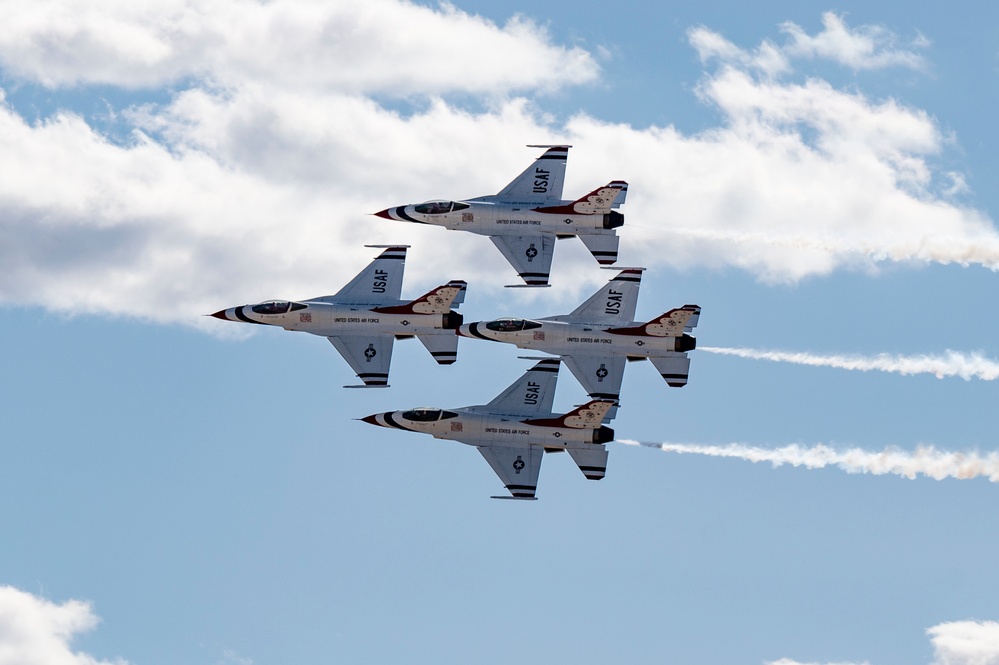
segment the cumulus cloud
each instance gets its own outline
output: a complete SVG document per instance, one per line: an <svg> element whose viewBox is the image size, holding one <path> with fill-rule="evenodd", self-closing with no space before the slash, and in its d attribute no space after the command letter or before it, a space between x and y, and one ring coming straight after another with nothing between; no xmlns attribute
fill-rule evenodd
<svg viewBox="0 0 999 665"><path fill-rule="evenodd" d="M514 16L501 28L483 18L460 11L448 3L434 8L403 0L273 0L224 0L213 2L179 0L145 3L116 0L70 3L60 0L41 0L29 4L6 2L5 24L0 31L0 65L11 74L52 87L89 83L134 87L162 86L195 76L222 85L249 79L274 88L305 88L366 93L410 94L455 91L487 93L578 84L596 79L599 67L585 49L553 45L544 28L524 17Z"/></svg>
<svg viewBox="0 0 999 665"><path fill-rule="evenodd" d="M999 665L999 621L977 621L967 620L943 623L930 628L926 632L930 636L934 649L934 658L933 665Z"/></svg>
<svg viewBox="0 0 999 665"><path fill-rule="evenodd" d="M780 79L797 51L767 42L749 56L704 26L690 33L707 66L696 95L723 118L717 127L689 136L671 127L631 127L580 113L562 122L543 113L544 91L557 84L580 85L600 76L593 56L578 47L559 46L537 24L515 16L502 27L447 5L431 8L400 0L313 2L222 0L210 3L167 2L151 7L119 0L82 4L51 1L9 4L0 34L0 66L7 75L49 87L102 82L124 87L178 85L164 104L126 108L119 113L132 134L112 142L80 116L66 111L30 123L8 102L0 106L0 301L74 312L125 314L160 321L215 324L196 315L267 298L304 298L334 291L370 259L364 243L411 243L410 288L459 277L486 291L513 278L513 272L483 238L383 220L365 215L393 205L435 198L464 198L496 192L537 156L524 143L572 142L565 195L572 198L616 177L632 183L622 235L622 262L632 265L738 267L768 282L788 282L845 268L870 269L885 261L942 262L999 269L999 235L988 216L953 199L968 189L961 173L936 171L932 160L944 147L938 124L925 113L890 100L874 101L816 78L794 83ZM570 262L559 249L556 278L588 284L603 280L582 250ZM467 111L445 99L455 91L485 101L484 110ZM447 246L450 270L446 276L421 258ZM416 95L404 114L383 99L394 94ZM843 29L875 40L874 54L885 51L883 33ZM809 57L835 57L817 47ZM520 58L546 63L528 68Z"/></svg>
<svg viewBox="0 0 999 665"><path fill-rule="evenodd" d="M806 34L802 28L792 22L786 22L781 25L781 30L790 37L790 43L783 48L791 56L829 59L857 70L899 66L917 69L923 66L923 58L911 49L928 46L925 39L921 34L909 44L909 49L899 47L899 39L895 34L881 26L869 25L850 30L843 17L828 11L822 15L823 31L813 36Z"/></svg>
<svg viewBox="0 0 999 665"><path fill-rule="evenodd" d="M58 604L9 586L0 586L0 665L128 665L124 660L107 661L97 659L87 654L73 651L70 646L75 635L93 630L99 620L88 603L72 600Z"/></svg>
<svg viewBox="0 0 999 665"><path fill-rule="evenodd" d="M959 621L940 624L927 629L934 648L934 659L931 665L999 665L999 622L991 621ZM851 665L852 661L848 662L830 662L810 661L804 662L789 658L783 658L773 661L766 661L766 665ZM868 665L868 661L864 661L855 665Z"/></svg>

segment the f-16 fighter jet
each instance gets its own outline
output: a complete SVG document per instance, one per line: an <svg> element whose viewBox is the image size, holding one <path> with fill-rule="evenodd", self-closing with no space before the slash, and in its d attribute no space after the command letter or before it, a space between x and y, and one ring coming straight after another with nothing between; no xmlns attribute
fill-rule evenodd
<svg viewBox="0 0 999 665"><path fill-rule="evenodd" d="M455 280L443 285L412 301L400 300L407 246L366 246L386 249L337 294L298 301L271 301L222 310L210 315L223 320L280 326L287 330L302 331L327 337L364 383L346 388L387 387L394 340L417 336L439 364L446 365L456 362L457 336L454 331L462 323L462 316L449 308L459 306L464 299L467 282Z"/></svg>
<svg viewBox="0 0 999 665"><path fill-rule="evenodd" d="M548 148L544 154L519 176L497 194L458 201L439 200L390 208L374 214L382 218L441 226L488 236L516 270L527 286L547 286L556 238L579 237L601 265L614 264L617 259L619 240L615 229L623 225L625 216L614 210L625 202L628 184L622 181L613 181L573 201L561 200L569 145L533 145L528 147Z"/></svg>
<svg viewBox="0 0 999 665"><path fill-rule="evenodd" d="M374 414L360 420L375 425L429 434L438 439L454 440L476 447L513 496L491 497L534 500L543 454L547 452L567 451L587 479L596 480L604 478L608 453L604 444L614 439L614 431L601 423L613 402L594 400L563 415L552 414L551 409L558 376L559 359L543 359L488 404L451 409L423 408Z"/></svg>
<svg viewBox="0 0 999 665"><path fill-rule="evenodd" d="M612 400L615 405L608 414L612 419L616 414L626 360L650 360L671 387L681 387L687 384L690 362L687 352L695 348L696 340L689 335L698 322L700 307L693 304L670 310L646 322L635 322L634 318L643 268L626 268L571 313L534 320L508 318L465 324L459 328L459 335L514 344L518 347L560 355L591 398Z"/></svg>

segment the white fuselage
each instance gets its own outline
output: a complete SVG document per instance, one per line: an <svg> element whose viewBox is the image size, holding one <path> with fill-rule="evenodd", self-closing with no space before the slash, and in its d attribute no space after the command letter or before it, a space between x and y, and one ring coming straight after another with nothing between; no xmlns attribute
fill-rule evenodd
<svg viewBox="0 0 999 665"><path fill-rule="evenodd" d="M477 407L466 407L452 410L422 409L381 413L361 420L381 426L425 433L439 439L454 440L471 445L541 445L548 449L562 449L588 446L610 440L614 434L607 428L595 429L558 426L555 414L532 418L477 412ZM440 413L439 420L418 420L413 414ZM539 419L552 421L549 425L538 424Z"/></svg>
<svg viewBox="0 0 999 665"><path fill-rule="evenodd" d="M445 212L419 212L418 209L428 209L426 204L401 206L385 211L394 219L440 226L454 230L463 230L487 236L549 232L559 235L576 235L580 234L615 235L615 227L623 224L623 218L617 211L610 214L581 214L569 211L552 212L535 210L536 204L513 204L485 202L470 200L452 204L456 209Z"/></svg>
<svg viewBox="0 0 999 665"><path fill-rule="evenodd" d="M311 301L289 302L288 311L277 313L266 313L265 303L225 309L225 319L277 326L287 330L300 331L322 336L362 335L374 332L401 336L406 335L431 334L454 326L453 322L449 323L450 314L398 314L377 312L373 309L406 304L406 300L375 305L355 304L339 304Z"/></svg>
<svg viewBox="0 0 999 665"><path fill-rule="evenodd" d="M481 338L512 344L520 348L541 351L555 355L624 356L647 358L672 355L685 350L685 338L609 332L612 328L627 328L635 326L636 322L612 327L601 325L539 320L502 319L488 322L478 322L462 325L458 332L464 336ZM493 329L502 327L504 321L525 321L525 329L508 331ZM527 330L526 326L535 326Z"/></svg>

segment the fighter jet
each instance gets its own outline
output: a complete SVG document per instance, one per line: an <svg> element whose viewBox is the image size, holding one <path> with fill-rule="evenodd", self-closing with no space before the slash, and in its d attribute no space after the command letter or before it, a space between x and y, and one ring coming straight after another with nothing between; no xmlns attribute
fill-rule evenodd
<svg viewBox="0 0 999 665"><path fill-rule="evenodd" d="M569 145L530 145L548 149L533 164L497 194L459 201L439 200L390 208L374 214L382 218L441 226L488 236L527 284L515 286L547 286L556 238L579 237L601 265L614 264L617 259L619 240L615 230L624 224L624 215L614 209L625 203L628 184L616 179L574 201L561 200Z"/></svg>
<svg viewBox="0 0 999 665"><path fill-rule="evenodd" d="M512 496L495 496L491 498L534 500L544 452L567 451L587 479L600 480L605 474L608 453L604 444L614 439L614 430L602 424L607 410L613 405L611 401L594 400L565 414L555 414L551 411L558 375L559 359L543 359L488 404L449 409L425 407L370 415L360 420L373 425L429 434L438 439L454 440L476 447L503 483Z"/></svg>
<svg viewBox="0 0 999 665"><path fill-rule="evenodd" d="M696 339L689 335L699 320L700 306L688 305L670 310L644 323L634 321L643 268L626 268L571 313L534 320L508 318L465 324L458 328L459 335L513 344L520 348L537 350L560 356L592 399L612 400L615 405L607 415L612 418L616 415L626 360L650 360L671 387L681 387L687 384L690 360L687 353L696 347Z"/></svg>
<svg viewBox="0 0 999 665"><path fill-rule="evenodd" d="M462 323L462 316L449 308L463 303L467 282L456 280L435 288L413 301L400 300L407 246L365 245L385 250L337 294L298 301L275 300L221 310L210 316L224 320L280 326L287 330L306 332L327 337L364 384L344 388L387 387L394 339L418 337L439 364L448 365L456 361L458 338L454 331Z"/></svg>

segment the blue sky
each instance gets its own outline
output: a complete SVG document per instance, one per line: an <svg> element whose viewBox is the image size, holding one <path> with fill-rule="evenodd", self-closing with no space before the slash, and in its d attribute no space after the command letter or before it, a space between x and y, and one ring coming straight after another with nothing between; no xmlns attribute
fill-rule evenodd
<svg viewBox="0 0 999 665"><path fill-rule="evenodd" d="M999 662L995 425L999 257L995 108L999 99L998 10L964 2L952 7L781 2L615 7L594 3L416 5L399 2L106 2L3 4L0 43L0 350L1 471L0 663L190 663L236 665L299 662L632 662L992 665ZM570 197L616 177L630 182L620 263L646 266L638 318L690 302L703 307L688 387L669 390L646 362L628 366L615 430L622 440L690 445L725 457L613 444L606 479L589 483L563 455L546 457L536 503L490 501L501 485L480 457L466 446L371 427L353 419L388 409L486 403L528 367L514 348L463 340L456 365L439 368L416 342L397 344L388 391L343 391L355 377L326 341L276 330L252 331L201 316L239 303L333 293L374 256L364 243L410 243L404 295L416 296L447 279L468 279L465 320L565 313L608 278L576 240L559 242L549 290L504 289L516 276L485 239L389 222L368 214L402 202L493 194L537 156L525 143L571 142L565 192ZM555 409L567 410L586 396L563 372ZM850 459L814 469L820 444ZM956 451L982 460L970 471L945 455ZM757 359L769 351L798 352L798 362ZM788 461L780 466L744 460L761 451ZM746 349L740 358L705 349Z"/></svg>

